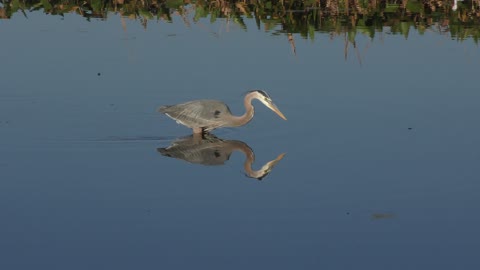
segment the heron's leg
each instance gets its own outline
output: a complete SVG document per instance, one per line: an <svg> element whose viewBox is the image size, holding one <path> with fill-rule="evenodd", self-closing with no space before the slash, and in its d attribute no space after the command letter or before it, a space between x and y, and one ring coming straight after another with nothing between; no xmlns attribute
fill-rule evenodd
<svg viewBox="0 0 480 270"><path fill-rule="evenodd" d="M204 138L203 133L193 133L192 138L193 136L193 141L196 145L197 144L201 143Z"/></svg>
<svg viewBox="0 0 480 270"><path fill-rule="evenodd" d="M199 127L195 127L197 128L191 128L193 129L193 133L196 134L202 134L203 132L203 128Z"/></svg>

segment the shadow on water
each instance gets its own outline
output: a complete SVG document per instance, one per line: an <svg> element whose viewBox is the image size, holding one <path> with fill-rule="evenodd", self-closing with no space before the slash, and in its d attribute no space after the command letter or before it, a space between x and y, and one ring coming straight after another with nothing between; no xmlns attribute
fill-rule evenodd
<svg viewBox="0 0 480 270"><path fill-rule="evenodd" d="M253 170L252 166L255 160L255 156L253 150L244 142L236 140L223 140L210 133L204 134L196 134L174 140L171 145L165 148L157 148L157 151L164 156L180 159L190 163L211 166L224 165L234 151L241 151L246 157L244 164L244 168L246 176L252 178L260 180L264 178L271 172L273 168L285 155L285 153L280 154L279 156L263 165L259 170Z"/></svg>

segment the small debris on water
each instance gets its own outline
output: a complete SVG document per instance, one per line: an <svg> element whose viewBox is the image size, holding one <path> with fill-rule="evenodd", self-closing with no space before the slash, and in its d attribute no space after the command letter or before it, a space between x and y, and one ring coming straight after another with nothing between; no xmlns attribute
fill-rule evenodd
<svg viewBox="0 0 480 270"><path fill-rule="evenodd" d="M383 219L389 219L394 217L395 215L392 213L375 213L371 215L372 219L376 220Z"/></svg>
<svg viewBox="0 0 480 270"><path fill-rule="evenodd" d="M101 75L100 71L98 74L97 72L97 76L101 76Z"/></svg>

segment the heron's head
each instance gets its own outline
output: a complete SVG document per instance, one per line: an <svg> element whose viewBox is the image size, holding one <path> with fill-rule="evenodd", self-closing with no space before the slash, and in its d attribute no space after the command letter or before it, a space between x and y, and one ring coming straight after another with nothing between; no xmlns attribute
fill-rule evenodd
<svg viewBox="0 0 480 270"><path fill-rule="evenodd" d="M271 98L265 91L261 90L253 90L248 92L248 93L253 96L251 97L257 99L261 102L267 107L273 111L282 118L282 119L287 120L287 119L283 114L273 102Z"/></svg>

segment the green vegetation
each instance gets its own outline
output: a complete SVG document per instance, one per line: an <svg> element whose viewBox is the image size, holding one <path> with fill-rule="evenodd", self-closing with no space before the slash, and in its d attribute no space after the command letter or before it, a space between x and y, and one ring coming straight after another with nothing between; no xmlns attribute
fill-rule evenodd
<svg viewBox="0 0 480 270"><path fill-rule="evenodd" d="M250 18L255 20L257 27L276 35L287 35L293 43L292 33L298 33L305 38L314 39L316 31L343 36L352 43L356 34L360 33L373 38L378 31L404 35L407 39L410 30L414 29L421 34L430 31L441 33L450 33L453 39L462 40L470 37L477 43L480 36L480 0L467 0L457 3L453 0L291 0L245 0L241 1L211 0L89 0L0 0L0 19L8 19L15 15L28 16L28 12L40 10L47 14L62 16L67 13L73 13L85 17L88 21L92 18L106 19L109 15L118 14L127 19L137 20L146 28L150 20L172 22L172 16L178 16L188 25L191 21L196 22L204 18L212 22L223 20L247 29L244 19Z"/></svg>

